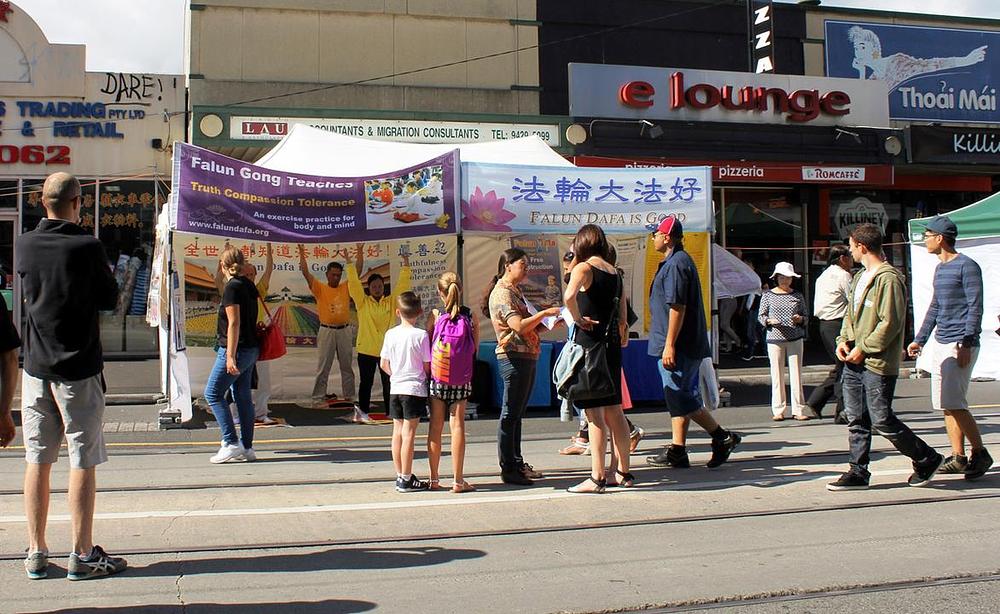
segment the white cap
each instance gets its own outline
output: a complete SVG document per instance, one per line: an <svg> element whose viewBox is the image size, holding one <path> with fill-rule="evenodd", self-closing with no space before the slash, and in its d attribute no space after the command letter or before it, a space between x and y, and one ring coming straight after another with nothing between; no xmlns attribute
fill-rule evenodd
<svg viewBox="0 0 1000 614"><path fill-rule="evenodd" d="M788 277L793 277L797 278L801 276L795 272L792 264L788 262L778 262L775 266L774 271L770 277L773 278L778 274Z"/></svg>

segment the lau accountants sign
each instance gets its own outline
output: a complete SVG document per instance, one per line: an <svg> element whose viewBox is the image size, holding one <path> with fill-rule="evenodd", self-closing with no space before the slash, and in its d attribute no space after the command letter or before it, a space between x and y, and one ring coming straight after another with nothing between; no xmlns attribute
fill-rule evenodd
<svg viewBox="0 0 1000 614"><path fill-rule="evenodd" d="M570 115L575 117L783 124L838 125L880 127L888 126L888 106L884 84L878 81L683 69L570 63L569 69Z"/></svg>

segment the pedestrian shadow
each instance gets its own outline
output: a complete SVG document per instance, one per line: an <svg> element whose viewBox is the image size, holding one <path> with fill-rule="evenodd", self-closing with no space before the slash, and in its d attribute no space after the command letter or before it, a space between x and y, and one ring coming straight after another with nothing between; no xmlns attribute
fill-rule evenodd
<svg viewBox="0 0 1000 614"><path fill-rule="evenodd" d="M812 443L805 441L748 441L744 440L739 446L738 450L752 452L779 451L788 449L810 447ZM688 453L711 452L711 441L706 439L687 444ZM637 448L632 454L633 459L647 455L652 456L660 453L669 443L669 438L665 445L656 447ZM742 435L748 435L743 431L737 431Z"/></svg>
<svg viewBox="0 0 1000 614"><path fill-rule="evenodd" d="M637 480L634 487L622 491L716 491L739 487L760 488L775 488L792 482L809 481L822 478L839 476L843 470L814 469L809 466L830 464L829 456L812 456L738 460L734 459L718 468L708 470L701 461L686 469L667 468L648 466L642 460L637 464L633 462L630 470ZM591 474L588 466L579 470L547 473L547 478L537 484L561 490L579 483ZM794 461L795 467L774 466L773 461ZM872 459L877 460L878 454L873 452Z"/></svg>
<svg viewBox="0 0 1000 614"><path fill-rule="evenodd" d="M46 611L39 614L173 614L177 613L192 614L230 613L235 614L267 614L277 612L312 614L351 614L365 612L375 609L377 604L368 601L337 599L309 602L301 601L266 603L201 603L137 605L117 607L75 607L64 609Z"/></svg>
<svg viewBox="0 0 1000 614"><path fill-rule="evenodd" d="M1000 472L993 471L975 480L965 480L963 476L956 474L937 475L926 485L917 489L908 485L904 475L896 482L876 482L879 476L874 477L868 490L883 490L904 489L908 491L916 490L934 492L968 492L980 490L996 489L1000 484L995 478L1000 477Z"/></svg>
<svg viewBox="0 0 1000 614"><path fill-rule="evenodd" d="M191 558L181 561L161 561L142 567L131 568L125 572L129 577L151 577L187 575L250 573L297 573L348 570L380 570L437 566L455 561L480 558L486 555L485 551L473 549L459 549L427 546L423 547L375 548L337 548L319 552L287 553L245 557L238 556L205 559Z"/></svg>

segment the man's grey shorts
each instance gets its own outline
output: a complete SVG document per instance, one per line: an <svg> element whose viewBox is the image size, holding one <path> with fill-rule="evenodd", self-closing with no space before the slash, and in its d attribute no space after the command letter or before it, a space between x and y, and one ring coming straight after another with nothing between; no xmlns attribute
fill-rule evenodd
<svg viewBox="0 0 1000 614"><path fill-rule="evenodd" d="M105 398L100 374L78 381L61 381L37 378L22 371L22 424L27 463L50 464L56 462L64 435L68 446L68 453L71 467L78 469L90 468L107 461L107 456L103 433L103 415L105 407Z"/></svg>
<svg viewBox="0 0 1000 614"><path fill-rule="evenodd" d="M932 407L937 410L969 410L967 396L973 368L976 364L980 347L973 347L970 363L964 368L959 368L957 360L958 349L956 342L947 344L935 344L933 356L931 375L931 397Z"/></svg>

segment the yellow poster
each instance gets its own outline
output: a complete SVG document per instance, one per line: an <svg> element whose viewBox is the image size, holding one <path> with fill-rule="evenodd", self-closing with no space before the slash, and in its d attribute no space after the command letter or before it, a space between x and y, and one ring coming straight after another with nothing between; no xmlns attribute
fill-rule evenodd
<svg viewBox="0 0 1000 614"><path fill-rule="evenodd" d="M705 311L706 321L710 331L712 322L711 311L710 243L711 239L710 232L685 232L683 242L684 248L691 257L696 267L701 285L703 306ZM650 288L663 258L663 255L654 249L652 238L647 235L645 269L645 288ZM650 319L649 301L644 302L645 319L644 333L648 335Z"/></svg>

